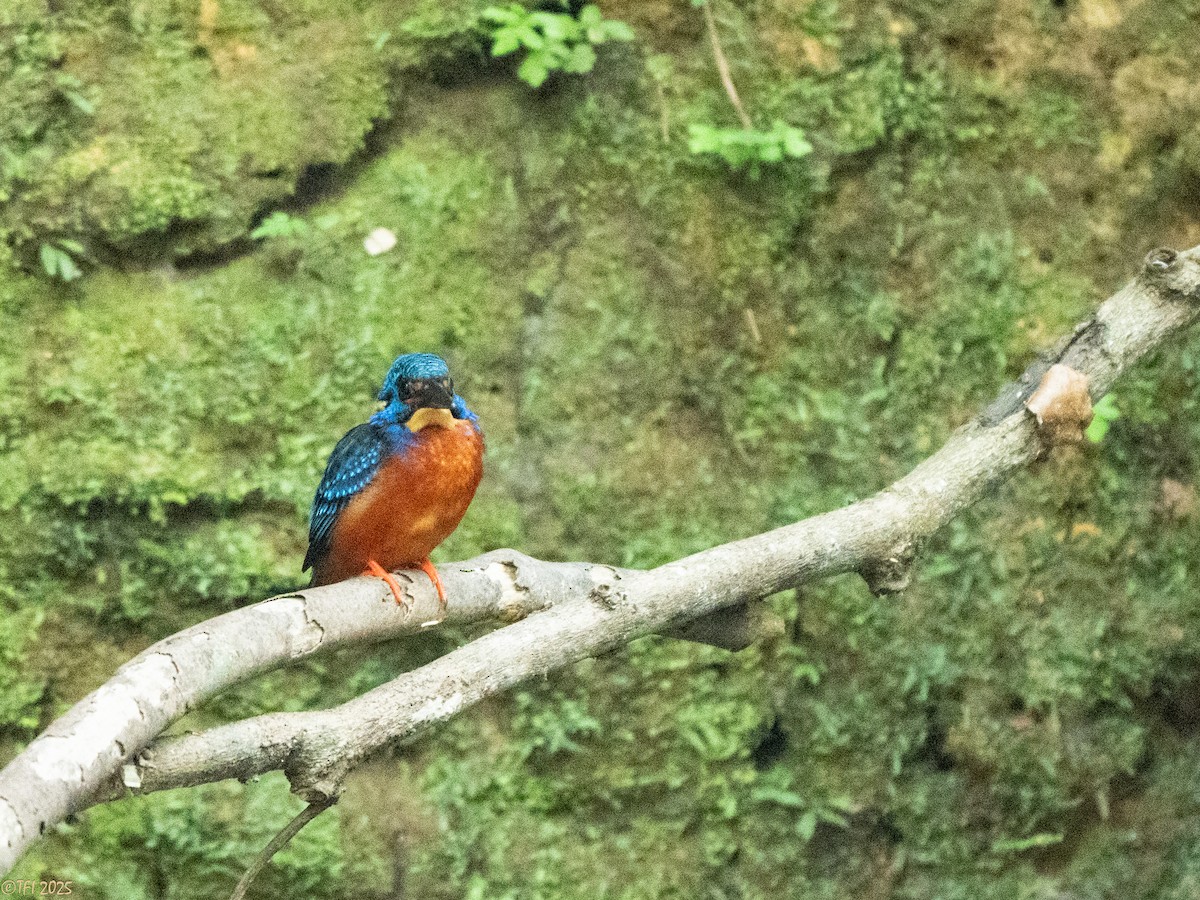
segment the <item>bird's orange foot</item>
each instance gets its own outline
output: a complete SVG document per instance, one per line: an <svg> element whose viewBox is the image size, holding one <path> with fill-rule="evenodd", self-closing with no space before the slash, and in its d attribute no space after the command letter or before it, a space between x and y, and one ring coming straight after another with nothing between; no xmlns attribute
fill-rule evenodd
<svg viewBox="0 0 1200 900"><path fill-rule="evenodd" d="M444 586L436 569L433 565L430 559L426 558L420 564L421 570L425 572L431 580L437 592L440 609L444 617L447 605L447 598Z"/></svg>
<svg viewBox="0 0 1200 900"><path fill-rule="evenodd" d="M380 578L388 585L397 603L407 611L411 609L411 602L404 594L399 584L393 575L377 563L374 559L369 559L366 571L362 574Z"/></svg>

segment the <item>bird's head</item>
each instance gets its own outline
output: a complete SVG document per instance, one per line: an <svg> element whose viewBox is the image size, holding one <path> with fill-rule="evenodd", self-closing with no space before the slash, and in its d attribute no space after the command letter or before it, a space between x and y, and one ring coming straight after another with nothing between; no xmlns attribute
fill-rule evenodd
<svg viewBox="0 0 1200 900"><path fill-rule="evenodd" d="M401 422L408 420L417 410L454 410L456 397L446 362L439 356L427 353L411 353L400 356L394 361L385 378L377 398L385 405L381 413L390 413Z"/></svg>

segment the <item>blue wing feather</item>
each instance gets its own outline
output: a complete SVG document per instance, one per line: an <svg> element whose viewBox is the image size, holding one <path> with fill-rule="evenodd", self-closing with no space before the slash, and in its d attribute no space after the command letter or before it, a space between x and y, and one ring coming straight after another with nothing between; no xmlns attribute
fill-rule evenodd
<svg viewBox="0 0 1200 900"><path fill-rule="evenodd" d="M371 423L365 423L350 430L335 446L313 501L310 513L309 544L302 571L318 565L329 552L333 530L339 515L354 496L368 485L378 470L389 450L389 440L385 429Z"/></svg>

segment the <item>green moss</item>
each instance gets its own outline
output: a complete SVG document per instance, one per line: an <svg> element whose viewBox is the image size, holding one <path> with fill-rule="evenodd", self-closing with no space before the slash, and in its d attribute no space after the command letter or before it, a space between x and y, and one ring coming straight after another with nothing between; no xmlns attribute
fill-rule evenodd
<svg viewBox="0 0 1200 900"><path fill-rule="evenodd" d="M446 40L470 32L472 4L439 11L435 22L428 7L348 2L333 8L320 4L283 10L267 4L222 2L202 9L91 6L54 16L12 11L14 25L0 46L0 65L8 68L0 104L9 150L0 173L0 198L12 202L0 222L6 241L26 247L59 233L75 234L106 250L137 255L211 251L245 236L260 210L290 198L310 171L345 163L362 151L367 134L390 114L403 70L423 64L423 41L439 59L447 53ZM408 35L404 52L384 52L393 31Z"/></svg>
<svg viewBox="0 0 1200 900"><path fill-rule="evenodd" d="M23 737L29 737L39 724L38 705L46 690L45 677L23 664L32 649L32 644L39 640L39 631L43 617L37 609L21 609L15 614L7 613L0 624L0 648L0 696L4 697L0 705L0 721L6 731L14 731Z"/></svg>

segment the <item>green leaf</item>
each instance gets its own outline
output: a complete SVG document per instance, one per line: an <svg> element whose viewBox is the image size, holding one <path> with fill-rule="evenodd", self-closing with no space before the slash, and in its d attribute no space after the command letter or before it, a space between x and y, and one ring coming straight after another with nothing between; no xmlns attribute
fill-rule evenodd
<svg viewBox="0 0 1200 900"><path fill-rule="evenodd" d="M844 812L853 812L856 807L854 800L848 796L841 795L830 797L826 802L827 807Z"/></svg>
<svg viewBox="0 0 1200 900"><path fill-rule="evenodd" d="M82 276L82 272L75 262L69 254L57 248L52 248L54 252L54 258L56 270L54 274L64 282L68 282L76 279Z"/></svg>
<svg viewBox="0 0 1200 900"><path fill-rule="evenodd" d="M822 808L818 808L816 811L819 820L837 827L844 828L849 827L849 820L832 809Z"/></svg>
<svg viewBox="0 0 1200 900"><path fill-rule="evenodd" d="M717 144L715 137L715 131L712 127L701 124L688 124L688 146L691 153L700 154L715 151Z"/></svg>
<svg viewBox="0 0 1200 900"><path fill-rule="evenodd" d="M1026 850L1056 845L1064 840L1064 835L1060 833L1037 833L1026 838L1016 839L999 839L993 842L991 850L996 853L1018 853Z"/></svg>
<svg viewBox="0 0 1200 900"><path fill-rule="evenodd" d="M800 129L792 127L787 129L784 138L784 146L788 155L797 158L805 156L812 152L813 148L811 144L805 139L804 134Z"/></svg>
<svg viewBox="0 0 1200 900"><path fill-rule="evenodd" d="M83 92L85 87L82 81L73 75L66 73L59 73L55 80L60 95L80 111L87 115L92 115L95 111L94 105Z"/></svg>
<svg viewBox="0 0 1200 900"><path fill-rule="evenodd" d="M753 791L752 796L754 800L773 803L781 806L793 808L800 808L804 806L804 800L800 795L792 791L784 790L778 790L765 786Z"/></svg>
<svg viewBox="0 0 1200 900"><path fill-rule="evenodd" d="M515 28L515 32L518 38L523 45L531 50L538 50L544 47L547 42L545 37L535 28L527 24L523 24Z"/></svg>
<svg viewBox="0 0 1200 900"><path fill-rule="evenodd" d="M89 116L95 114L95 106L88 98L78 91L71 90L67 90L62 92L67 100L81 112Z"/></svg>
<svg viewBox="0 0 1200 900"><path fill-rule="evenodd" d="M294 217L283 211L275 211L250 232L250 237L254 239L292 237L305 234L309 229L308 223L301 218Z"/></svg>
<svg viewBox="0 0 1200 900"><path fill-rule="evenodd" d="M82 271L68 254L62 254L59 258L59 275L62 280L68 282L76 279L82 276Z"/></svg>
<svg viewBox="0 0 1200 900"><path fill-rule="evenodd" d="M44 271L52 277L56 276L58 268L57 263L57 256L59 252L51 245L47 243L42 243L39 250L39 255Z"/></svg>
<svg viewBox="0 0 1200 900"><path fill-rule="evenodd" d="M549 42L563 43L575 37L578 31L578 24L567 15L539 12L531 14L530 19L541 31Z"/></svg>
<svg viewBox="0 0 1200 900"><path fill-rule="evenodd" d="M1106 394L1093 406L1093 418L1085 432L1086 439L1092 443L1099 443L1103 440L1110 428L1112 423L1118 419L1121 415L1112 394Z"/></svg>
<svg viewBox="0 0 1200 900"><path fill-rule="evenodd" d="M548 77L549 71L539 54L530 54L519 67L517 73L519 78L535 88L540 87Z"/></svg>
<svg viewBox="0 0 1200 900"><path fill-rule="evenodd" d="M515 51L521 46L520 38L514 29L508 28L503 28L495 33L493 45L491 49L491 54L495 57L503 56Z"/></svg>
<svg viewBox="0 0 1200 900"><path fill-rule="evenodd" d="M603 18L600 8L593 4L587 4L579 11L578 20L581 25L588 28L598 25L602 22Z"/></svg>
<svg viewBox="0 0 1200 900"><path fill-rule="evenodd" d="M596 53L590 45L584 44L577 44L572 50L564 66L565 71L578 74L589 72L593 69L596 61Z"/></svg>
<svg viewBox="0 0 1200 900"><path fill-rule="evenodd" d="M818 821L817 813L810 809L803 814L796 823L796 832L802 839L806 843L810 841L814 835Z"/></svg>

